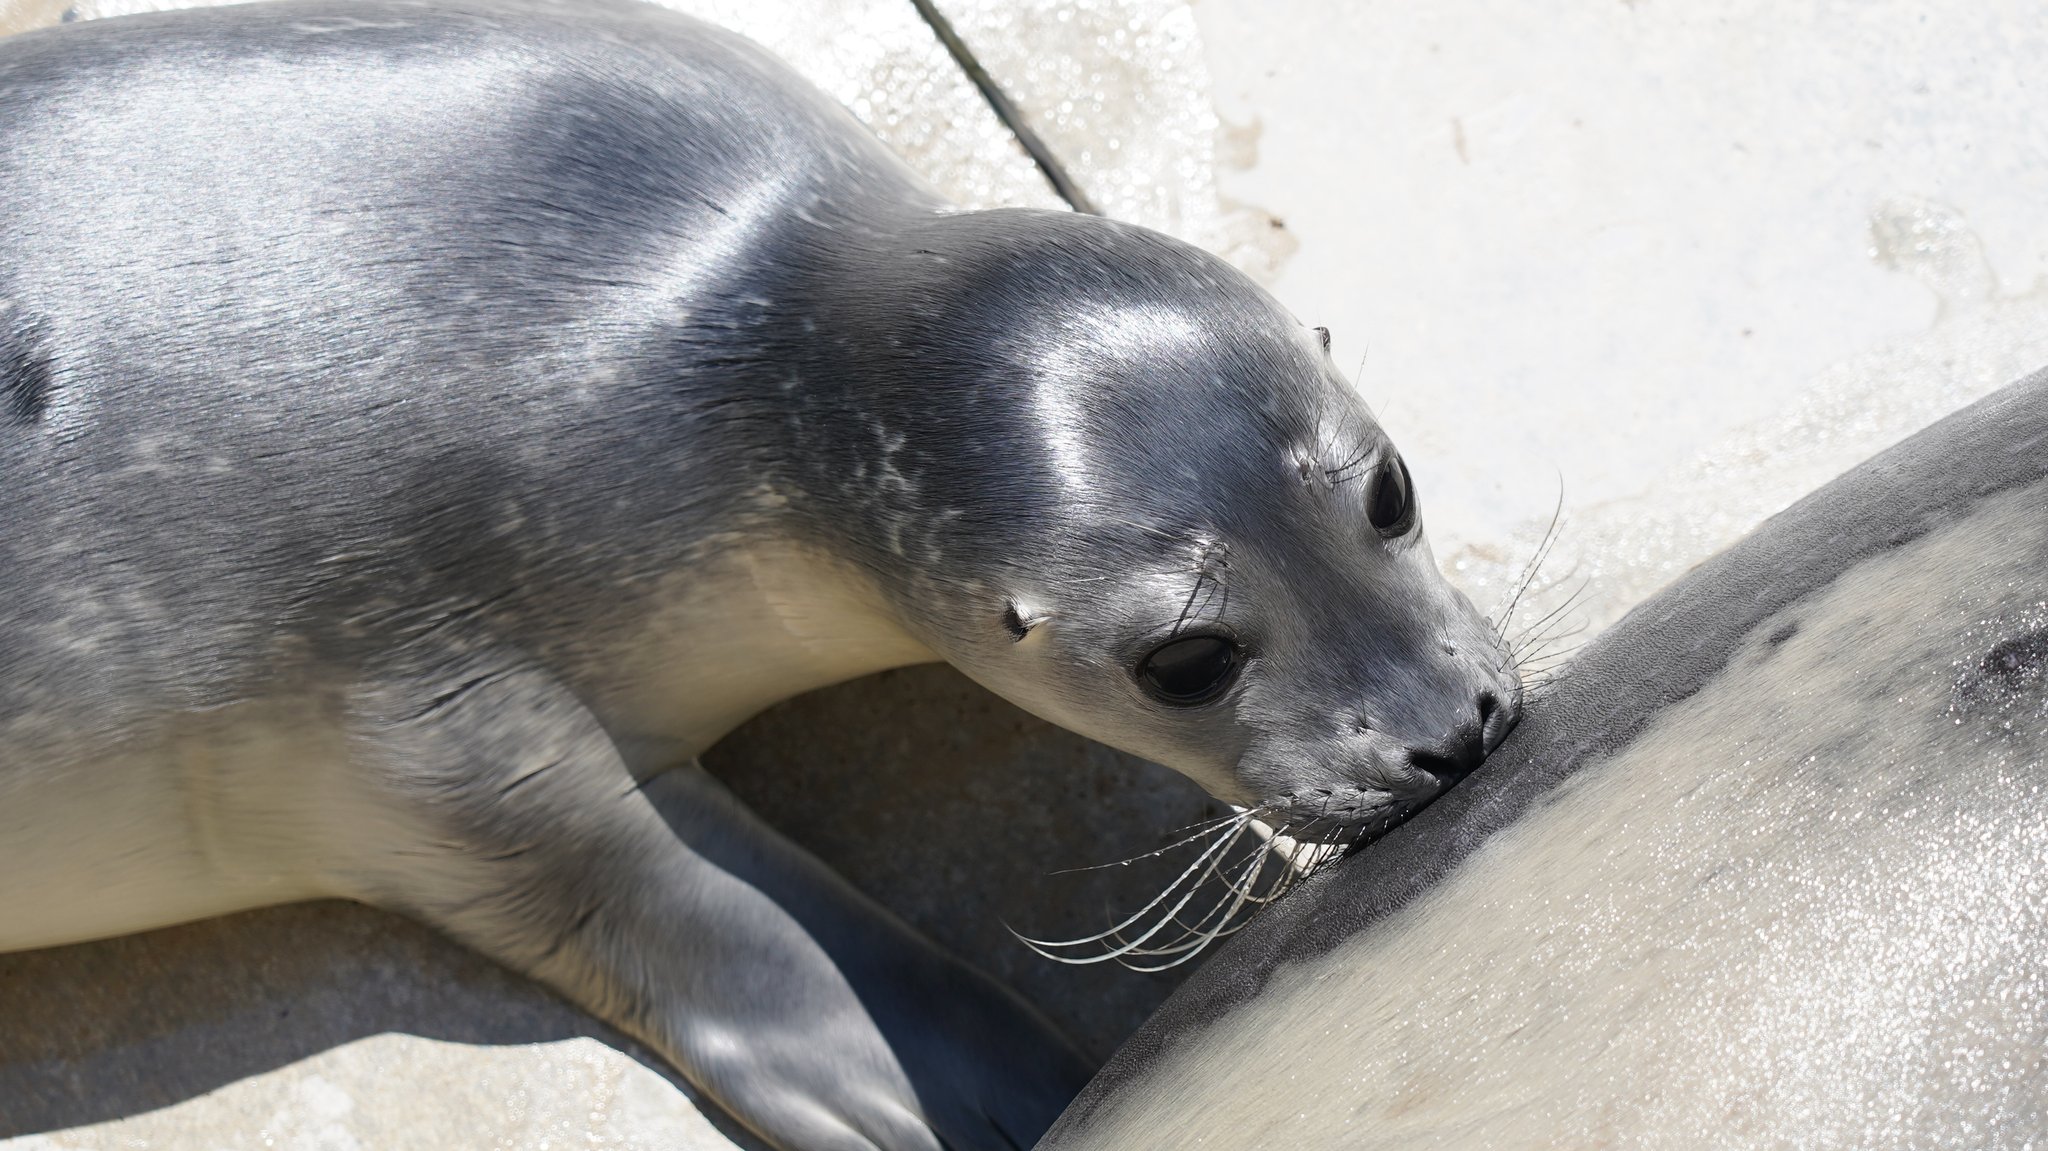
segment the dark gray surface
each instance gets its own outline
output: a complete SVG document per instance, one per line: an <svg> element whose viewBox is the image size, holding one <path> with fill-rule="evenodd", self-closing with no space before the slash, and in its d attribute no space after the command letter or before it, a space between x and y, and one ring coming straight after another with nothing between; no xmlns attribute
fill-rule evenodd
<svg viewBox="0 0 2048 1151"><path fill-rule="evenodd" d="M1136 855L1168 842L1170 830L1223 813L1222 806L1175 772L1083 739L1017 709L948 667L936 665L895 670L785 702L743 727L705 756L706 764L755 810L939 943L1024 994L1098 1061L1108 1056L1199 963L1157 974L1134 973L1111 963L1080 967L1050 963L1019 944L1004 924L1035 936L1092 932L1151 898L1181 864L1169 859L1069 874L1057 873Z"/></svg>

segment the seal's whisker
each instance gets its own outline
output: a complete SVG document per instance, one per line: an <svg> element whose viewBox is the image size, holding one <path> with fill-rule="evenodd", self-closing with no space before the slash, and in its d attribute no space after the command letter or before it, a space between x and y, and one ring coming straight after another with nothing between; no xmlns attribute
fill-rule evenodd
<svg viewBox="0 0 2048 1151"><path fill-rule="evenodd" d="M1011 933L1028 947L1047 958L1074 964L1098 962L1126 953L1128 946L1089 957L1070 957L1058 955L1047 949L1079 947L1101 942L1145 919L1150 912L1173 896L1189 878L1200 873L1217 854L1226 854L1243 834L1247 821L1241 821L1207 849L1168 886L1131 916L1106 931L1069 940L1038 940L1025 936L1011 928ZM1167 912L1166 918L1137 938L1136 943L1142 944L1163 929L1166 921L1179 914L1201 889L1199 882Z"/></svg>
<svg viewBox="0 0 2048 1151"><path fill-rule="evenodd" d="M1308 830L1324 820L1320 816L1301 825L1287 824L1268 834L1286 840L1287 847L1274 846L1270 838L1236 867L1227 867L1219 857L1208 868L1225 889L1218 901L1191 924L1182 918L1177 907L1164 918L1181 931L1169 939L1158 942L1143 935L1132 940L1119 931L1113 936L1118 946L1109 956L1132 970L1163 970L1194 957L1213 943L1238 931L1254 917L1258 909L1287 893L1306 873L1299 860L1304 853L1324 846L1290 838L1294 832ZM1177 956L1166 964L1139 964L1131 958L1159 958ZM1260 884L1270 867L1272 878Z"/></svg>
<svg viewBox="0 0 2048 1151"><path fill-rule="evenodd" d="M1136 941L1124 954L1153 958L1177 954L1181 956L1174 964L1191 958L1216 940L1239 929L1250 917L1232 922L1246 903L1242 892L1255 882L1269 852L1261 850L1249 859L1237 876L1225 881L1227 889L1241 893L1234 898L1227 893L1191 926L1181 923L1175 916L1175 925L1183 927L1182 934L1165 943L1150 947L1138 946L1143 940ZM1137 967L1119 956L1119 963L1142 971L1148 968Z"/></svg>
<svg viewBox="0 0 2048 1151"><path fill-rule="evenodd" d="M1341 846L1335 850L1328 850L1336 844L1320 844L1302 837L1315 831L1315 824L1324 822L1320 816L1299 826L1298 835L1293 827L1287 827L1290 847L1286 853L1286 867L1272 888L1260 901L1267 904L1294 889L1294 885L1306 879L1341 855ZM1306 865L1302 863L1305 854L1310 858Z"/></svg>
<svg viewBox="0 0 2048 1151"><path fill-rule="evenodd" d="M1205 878L1214 877L1224 889L1217 902L1197 920L1192 927L1180 921L1177 915L1173 917L1174 925L1183 928L1181 939L1187 938L1190 933L1198 932L1216 911L1231 900L1231 892L1237 890L1245 871L1255 869L1266 854L1263 843L1240 865L1237 875L1226 874L1226 854L1212 861ZM1142 948L1138 950L1149 952L1156 949Z"/></svg>
<svg viewBox="0 0 2048 1151"><path fill-rule="evenodd" d="M1543 581L1540 587L1531 587L1530 594L1545 595L1577 577L1581 581L1568 598L1583 594L1591 586L1591 576L1579 577L1576 564L1552 578ZM1516 626L1512 620L1503 621L1504 630L1517 635L1526 634L1552 615L1558 613L1559 608L1554 607L1532 621Z"/></svg>
<svg viewBox="0 0 2048 1151"><path fill-rule="evenodd" d="M1141 948L1117 959L1120 965L1134 971L1153 971L1164 970L1194 958L1218 940L1233 935L1251 921L1249 915L1232 919L1227 917L1214 925L1190 932L1171 945L1154 948ZM1131 962L1132 955L1144 958L1177 957L1163 964L1149 965Z"/></svg>
<svg viewBox="0 0 2048 1151"><path fill-rule="evenodd" d="M1560 644L1565 644L1586 632L1588 624L1581 620L1575 626L1565 627L1562 619L1540 635L1527 638L1510 650L1512 661L1518 667L1526 666L1543 659L1554 653Z"/></svg>
<svg viewBox="0 0 2048 1151"><path fill-rule="evenodd" d="M1258 909L1284 895L1310 873L1300 869L1297 857L1307 845L1297 839L1289 839L1291 846L1283 851L1269 848L1255 859L1247 874L1240 872L1239 882L1232 885L1238 893L1227 914L1212 928L1202 933L1199 939L1189 940L1183 962L1219 938L1233 934L1251 921ZM1281 857L1281 862L1262 894L1258 894L1258 881L1269 854ZM1276 834L1286 836L1294 829L1290 827ZM1325 864L1319 862L1311 866L1311 870ZM1230 921L1242 912L1242 918Z"/></svg>
<svg viewBox="0 0 2048 1151"><path fill-rule="evenodd" d="M1210 847L1156 896L1136 913L1097 936L1066 941L1033 940L1011 929L1013 935L1036 951L1043 947L1074 947L1109 939L1122 940L1121 932L1144 919L1149 911L1174 893L1221 848L1226 854L1229 846L1241 830L1242 823L1222 828ZM1093 962L1106 956L1083 960L1070 960L1064 957L1047 955L1064 961ZM1170 919L1186 901L1165 913ZM1189 895L1200 889L1201 883L1197 880Z"/></svg>
<svg viewBox="0 0 2048 1151"><path fill-rule="evenodd" d="M1278 899L1302 879L1298 857L1303 846L1299 840L1290 840L1292 845L1281 858L1281 865L1262 894L1255 894L1256 875L1252 876L1245 898L1256 907L1262 907Z"/></svg>
<svg viewBox="0 0 2048 1151"><path fill-rule="evenodd" d="M1565 660L1579 645L1574 646L1547 658L1542 665L1532 668L1524 677L1525 693L1542 692L1552 687L1571 673Z"/></svg>
<svg viewBox="0 0 2048 1151"><path fill-rule="evenodd" d="M1136 972L1157 972L1167 970L1193 959L1217 940L1234 934L1250 921L1240 920L1237 922L1204 930L1194 937L1172 947L1156 949L1144 949L1131 953L1146 958L1155 958L1166 955L1176 956L1162 963L1152 964L1134 962L1126 955L1117 959L1120 966Z"/></svg>
<svg viewBox="0 0 2048 1151"><path fill-rule="evenodd" d="M1568 618L1570 612L1581 604L1591 588L1591 580L1588 576L1565 600L1519 630L1509 642L1511 650L1520 651L1544 634L1546 629Z"/></svg>
<svg viewBox="0 0 2048 1151"><path fill-rule="evenodd" d="M1211 828L1241 819L1258 819L1275 809L1269 803L1248 808L1232 807L1229 814L1196 821L1168 831L1166 835L1175 835L1203 828Z"/></svg>
<svg viewBox="0 0 2048 1151"><path fill-rule="evenodd" d="M1254 883L1267 858L1278 855L1279 851L1272 846L1272 839L1268 838L1248 861L1246 866L1234 878L1217 874L1227 890L1236 894L1242 899L1249 898Z"/></svg>
<svg viewBox="0 0 2048 1151"><path fill-rule="evenodd" d="M1319 813L1316 817L1299 824L1291 824L1271 833L1274 839L1287 839L1287 846L1273 848L1284 859L1288 870L1293 876L1289 883L1297 881L1342 856L1350 841L1356 837L1356 832L1348 833L1340 839L1328 842L1312 841L1306 838L1321 825L1332 821L1325 815Z"/></svg>
<svg viewBox="0 0 2048 1151"><path fill-rule="evenodd" d="M1204 577L1198 577L1169 632L1169 635L1178 635L1186 623L1193 608L1194 602L1201 589Z"/></svg>
<svg viewBox="0 0 2048 1151"><path fill-rule="evenodd" d="M1323 856L1303 871L1298 858L1306 851L1327 845L1311 844L1291 837L1296 830L1308 831L1319 819L1300 826L1286 825L1272 833L1274 839L1286 839L1289 847L1274 847L1270 838L1265 848L1248 860L1233 876L1221 876L1230 893L1192 926L1181 924L1184 934L1160 946L1133 949L1132 953L1152 957L1181 953L1183 962L1218 939L1233 934L1253 919L1258 909L1280 898L1308 874L1335 856ZM1278 856L1280 864L1262 892L1258 882L1271 856ZM1158 970L1164 968L1141 968L1121 960L1125 966L1141 970ZM1219 910L1223 913L1213 926L1206 926Z"/></svg>
<svg viewBox="0 0 2048 1151"><path fill-rule="evenodd" d="M1200 890L1198 884L1185 895L1153 926L1137 937L1099 955L1085 959L1065 960L1069 962L1099 962L1105 959L1116 959L1120 961L1124 955L1141 952L1147 942L1170 926L1180 923L1180 914ZM1237 836L1242 834L1241 828L1231 840L1233 846ZM1198 922L1206 922L1206 915ZM1115 938L1122 939L1120 934Z"/></svg>
<svg viewBox="0 0 2048 1151"><path fill-rule="evenodd" d="M1523 599L1534 589L1542 567L1549 560L1556 538L1552 536L1547 538L1532 558L1519 579L1507 601L1490 621L1497 634L1504 634L1512 626L1515 613Z"/></svg>
<svg viewBox="0 0 2048 1151"><path fill-rule="evenodd" d="M1583 633L1582 628L1569 633L1551 638L1535 651L1517 659L1516 666L1521 669L1532 670L1542 670L1581 648L1583 643L1569 643L1562 647L1555 646Z"/></svg>
<svg viewBox="0 0 2048 1151"><path fill-rule="evenodd" d="M1562 534L1564 498L1563 484L1560 476L1559 493L1551 519L1531 558L1522 571L1504 605L1488 616L1488 621L1498 635L1512 619L1514 611L1535 580Z"/></svg>
<svg viewBox="0 0 2048 1151"><path fill-rule="evenodd" d="M1227 586L1219 575L1205 575L1196 585L1207 590L1201 602L1192 613L1195 618L1222 618L1224 614L1223 605L1218 602L1220 597L1227 599ZM1217 608L1212 614L1211 607Z"/></svg>
<svg viewBox="0 0 2048 1151"><path fill-rule="evenodd" d="M1326 814L1269 828L1259 821L1275 808L1265 804L1192 825L1194 830L1164 847L1132 857L1123 863L1153 857L1191 843L1207 843L1196 859L1142 907L1101 933L1067 940L1038 940L1011 929L1012 934L1038 955L1064 964L1079 965L1113 960L1132 970L1159 971L1182 963L1245 926L1261 908L1283 896L1307 876L1343 856L1343 841L1328 844L1302 839L1330 820ZM1215 900L1191 920L1185 914L1212 878L1221 889ZM1235 850L1253 828L1263 837L1246 857L1235 859ZM1060 952L1103 944L1099 953L1075 955ZM1160 965L1138 962L1166 958ZM1094 870L1116 864L1066 870Z"/></svg>
<svg viewBox="0 0 2048 1151"><path fill-rule="evenodd" d="M1248 924L1250 920L1240 920L1234 923L1204 931L1199 938L1193 939L1182 945L1162 952L1176 956L1162 963L1150 964L1133 962L1126 958L1118 960L1121 966L1136 972L1157 972L1171 969L1195 958L1216 941L1233 935ZM1153 952L1141 952L1145 957L1155 957Z"/></svg>
<svg viewBox="0 0 2048 1151"><path fill-rule="evenodd" d="M1204 839L1221 828L1255 818L1259 809L1247 809L1237 813L1184 826L1167 834L1176 834L1185 831L1190 833L1161 847L1125 858L1102 863L1055 870L1050 875L1063 875L1125 866L1144 859L1159 857L1187 844Z"/></svg>
<svg viewBox="0 0 2048 1151"><path fill-rule="evenodd" d="M1263 813L1270 812L1274 808L1269 804L1246 808L1232 806L1228 814L1206 818L1170 830L1165 834L1172 835L1202 827L1212 826L1245 817L1257 818Z"/></svg>
<svg viewBox="0 0 2048 1151"><path fill-rule="evenodd" d="M1344 476L1344 473L1361 466L1375 454L1376 448L1369 446L1361 449L1358 455L1343 463L1331 468L1324 468L1325 479L1333 485L1341 484L1351 477Z"/></svg>
<svg viewBox="0 0 2048 1151"><path fill-rule="evenodd" d="M1340 850L1330 851L1336 844L1314 844L1298 838L1298 834L1307 834L1318 823L1323 823L1323 817L1316 817L1304 823L1289 823L1278 829L1266 843L1266 850L1281 859L1280 870L1264 894L1255 892L1252 885L1245 885L1244 898L1260 906L1270 903L1317 870L1343 854ZM1286 840L1286 847L1274 846L1274 840ZM1303 856L1309 856L1309 862L1303 865Z"/></svg>
<svg viewBox="0 0 2048 1151"><path fill-rule="evenodd" d="M1555 555L1554 547L1558 540L1552 540L1550 550L1546 551L1541 562L1523 593L1524 597L1543 595L1578 575L1583 560L1575 557L1570 566L1560 572L1551 573L1546 566ZM1504 618L1503 627L1512 621Z"/></svg>
<svg viewBox="0 0 2048 1151"><path fill-rule="evenodd" d="M1531 675L1524 682L1524 692L1535 692L1562 680L1568 675L1564 668L1545 668Z"/></svg>
<svg viewBox="0 0 2048 1151"><path fill-rule="evenodd" d="M1582 643L1569 642L1584 630L1578 629L1571 633L1553 637L1532 651L1515 657L1514 664L1518 674L1545 670L1581 647Z"/></svg>
<svg viewBox="0 0 2048 1151"><path fill-rule="evenodd" d="M1513 584L1503 596L1503 600L1486 618L1498 633L1512 620L1514 612L1523 596L1536 578L1549 553L1557 532L1557 522L1555 517L1531 557L1517 575Z"/></svg>
<svg viewBox="0 0 2048 1151"><path fill-rule="evenodd" d="M1206 588L1211 588L1217 577L1206 566L1198 566L1197 573L1196 579L1169 634L1177 636L1197 610L1197 597L1201 595ZM1205 611L1215 592L1211 590L1209 599L1204 599L1199 607ZM1198 559L1198 565L1206 563Z"/></svg>
<svg viewBox="0 0 2048 1151"><path fill-rule="evenodd" d="M1212 918L1226 908L1233 908L1223 916L1225 921L1234 913L1232 891L1236 891L1247 872L1255 872L1261 861L1262 852L1257 852L1240 863L1235 875L1223 878L1224 894L1190 925L1177 916L1173 917L1173 925L1182 928L1182 933L1173 940L1148 947L1138 946L1133 948L1132 954L1161 954L1176 950L1181 943L1206 931Z"/></svg>
<svg viewBox="0 0 2048 1151"><path fill-rule="evenodd" d="M1518 653L1527 652L1535 646L1559 638L1565 638L1582 633L1586 626L1583 620L1574 621L1570 616L1559 614L1544 625L1541 630L1533 630L1528 634L1519 637L1513 649ZM1574 597L1563 606L1561 611L1570 611L1583 605L1576 592ZM1556 629L1577 622L1569 631L1560 631Z"/></svg>

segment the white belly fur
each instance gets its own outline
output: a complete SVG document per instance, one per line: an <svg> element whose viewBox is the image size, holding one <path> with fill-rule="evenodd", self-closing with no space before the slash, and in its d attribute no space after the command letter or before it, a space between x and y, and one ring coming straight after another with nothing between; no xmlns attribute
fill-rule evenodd
<svg viewBox="0 0 2048 1151"><path fill-rule="evenodd" d="M405 814L382 809L355 780L336 701L292 697L165 718L162 728L64 762L13 762L19 751L0 745L0 952L118 935L276 903L352 894L340 879L351 858L385 840L379 830ZM794 548L758 545L732 548L675 583L671 608L652 621L637 649L621 654L605 678L614 687L604 706L622 753L643 778L694 756L734 726L783 697L877 670L935 658L877 611L875 594L857 574Z"/></svg>
<svg viewBox="0 0 2048 1151"><path fill-rule="evenodd" d="M323 856L352 810L338 793L343 776L338 731L305 708L250 704L201 714L148 740L134 740L79 762L8 764L0 771L0 952L121 934L248 908L333 894L319 879Z"/></svg>

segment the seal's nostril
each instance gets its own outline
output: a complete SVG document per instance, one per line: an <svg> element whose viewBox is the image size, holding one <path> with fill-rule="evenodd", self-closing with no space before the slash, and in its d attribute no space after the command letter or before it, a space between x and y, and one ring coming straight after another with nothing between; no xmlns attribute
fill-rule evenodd
<svg viewBox="0 0 2048 1151"><path fill-rule="evenodd" d="M1442 745L1432 749L1413 749L1408 753L1411 764L1438 777L1448 784L1462 779L1478 766L1485 757L1484 728L1482 723L1469 723L1458 728Z"/></svg>
<svg viewBox="0 0 2048 1151"><path fill-rule="evenodd" d="M1476 718L1458 727L1438 746L1431 748L1414 748L1407 753L1411 764L1436 776L1447 784L1462 779L1478 766L1504 736L1508 727L1499 698L1490 691L1482 691L1478 696Z"/></svg>
<svg viewBox="0 0 2048 1151"><path fill-rule="evenodd" d="M1518 698L1511 697L1505 701L1492 691L1482 691L1478 698L1478 709L1483 746L1483 754L1489 755L1504 742L1509 733L1516 727L1521 715Z"/></svg>

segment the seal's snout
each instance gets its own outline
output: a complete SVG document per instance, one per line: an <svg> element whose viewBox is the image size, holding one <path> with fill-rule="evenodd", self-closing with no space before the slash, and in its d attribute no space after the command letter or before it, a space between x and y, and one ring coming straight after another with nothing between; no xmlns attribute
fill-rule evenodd
<svg viewBox="0 0 2048 1151"><path fill-rule="evenodd" d="M1461 726L1444 741L1434 747L1410 749L1408 757L1411 765L1435 777L1446 785L1457 782L1466 776L1482 762L1485 753L1483 727L1475 720Z"/></svg>
<svg viewBox="0 0 2048 1151"><path fill-rule="evenodd" d="M1512 706L1505 706L1492 691L1482 691L1478 696L1475 716L1455 729L1441 742L1434 746L1410 749L1408 756L1411 765L1434 776L1447 786L1468 776L1504 738L1516 718Z"/></svg>

